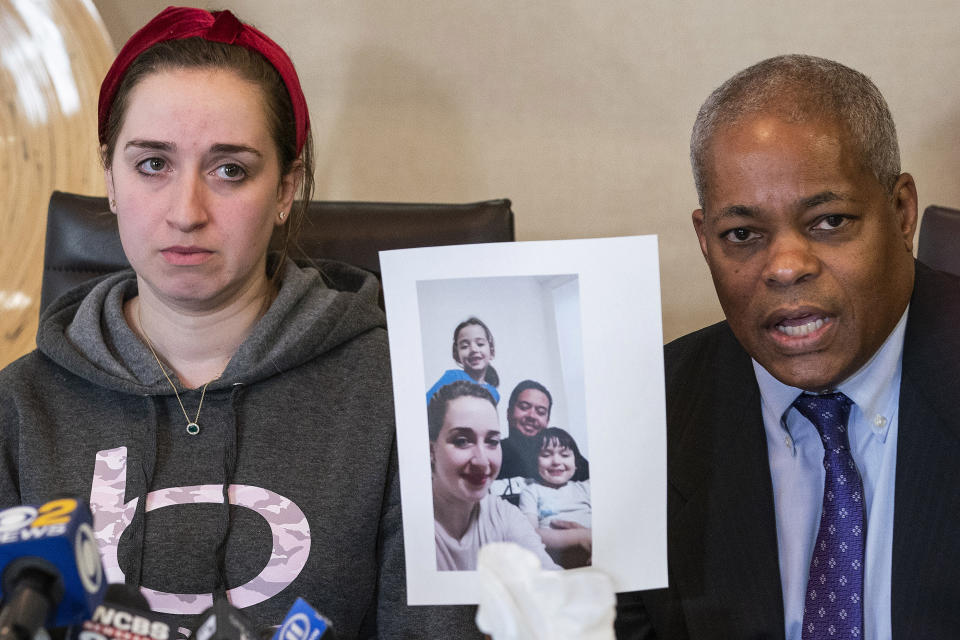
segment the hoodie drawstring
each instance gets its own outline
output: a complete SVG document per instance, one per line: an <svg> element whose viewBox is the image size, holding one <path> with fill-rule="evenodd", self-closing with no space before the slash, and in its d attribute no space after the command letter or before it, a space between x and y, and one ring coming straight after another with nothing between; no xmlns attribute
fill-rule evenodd
<svg viewBox="0 0 960 640"><path fill-rule="evenodd" d="M232 527L233 513L230 502L229 489L234 480L237 464L240 441L239 407L244 390L244 384L235 382L231 394L231 406L233 429L226 429L227 439L224 444L224 457L223 461L224 477L222 488L223 502L222 519L223 523L222 534L215 551L216 565L216 582L213 593L214 600L226 599L227 584L226 565L226 557L227 545Z"/></svg>
<svg viewBox="0 0 960 640"><path fill-rule="evenodd" d="M147 496L153 483L156 460L157 437L160 396L146 396L148 412L148 416L143 422L144 427L141 436L140 491L138 493L135 511L130 526L132 530L130 534L135 543L136 552L132 554L133 558L133 566L126 572L125 581L127 585L139 588L142 583L145 543L145 517Z"/></svg>

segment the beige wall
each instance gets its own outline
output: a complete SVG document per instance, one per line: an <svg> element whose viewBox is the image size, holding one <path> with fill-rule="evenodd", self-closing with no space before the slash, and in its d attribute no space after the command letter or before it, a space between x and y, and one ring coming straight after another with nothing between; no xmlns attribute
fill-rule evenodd
<svg viewBox="0 0 960 640"><path fill-rule="evenodd" d="M788 52L803 52L837 59L870 75L887 97L900 131L904 169L915 174L922 207L933 203L960 206L960 37L960 4L954 0L917 0L913 2L723 2L598 0L464 0L404 1L220 0L204 6L232 9L243 19L256 24L286 47L297 65L311 108L317 147L318 198L457 202L506 196L513 199L519 240L658 234L660 238L665 340L722 318L689 221L696 201L686 154L689 130L697 109L710 90L735 71L767 56ZM168 1L94 0L114 40L120 43Z"/></svg>

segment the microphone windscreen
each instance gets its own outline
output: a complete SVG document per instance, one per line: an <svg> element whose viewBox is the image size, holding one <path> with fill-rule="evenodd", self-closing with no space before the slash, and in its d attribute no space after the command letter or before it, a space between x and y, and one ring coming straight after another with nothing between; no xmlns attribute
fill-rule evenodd
<svg viewBox="0 0 960 640"><path fill-rule="evenodd" d="M40 505L22 505L0 511L0 596L5 601L4 622L18 624L11 616L33 616L40 611L48 612L41 624L47 627L67 626L89 617L104 595L106 580L92 526L92 516L86 503L73 498L59 498ZM11 601L15 598L22 613L12 613Z"/></svg>
<svg viewBox="0 0 960 640"><path fill-rule="evenodd" d="M259 636L254 626L245 614L231 604L224 598L215 598L213 605L202 614L200 623L191 635L192 640L258 640Z"/></svg>
<svg viewBox="0 0 960 640"><path fill-rule="evenodd" d="M150 611L150 606L146 598L138 588L122 583L112 583L107 585L104 597L104 602L144 611Z"/></svg>
<svg viewBox="0 0 960 640"><path fill-rule="evenodd" d="M108 585L103 603L96 607L90 619L72 627L68 640L108 640L112 639L133 640L170 640L174 635L169 623L158 614L152 612L146 599L137 588L120 583Z"/></svg>
<svg viewBox="0 0 960 640"><path fill-rule="evenodd" d="M334 640L334 634L330 622L303 599L298 597L285 617L283 622L273 636L273 640Z"/></svg>

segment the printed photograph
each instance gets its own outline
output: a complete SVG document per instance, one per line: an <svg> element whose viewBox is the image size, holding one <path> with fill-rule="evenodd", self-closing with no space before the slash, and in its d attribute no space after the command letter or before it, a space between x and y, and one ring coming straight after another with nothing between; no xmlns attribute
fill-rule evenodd
<svg viewBox="0 0 960 640"><path fill-rule="evenodd" d="M590 566L592 541L590 491L578 277L573 274L432 280L417 282L424 364L437 561L438 571L475 570L478 548L490 542L514 542L537 554L544 568L573 568Z"/></svg>
<svg viewBox="0 0 960 640"><path fill-rule="evenodd" d="M479 598L478 551L490 543L513 543L532 556L543 571L603 571L620 591L666 587L666 452L662 338L657 243L654 236L485 244L385 251L380 253L393 379L409 604L475 604Z"/></svg>

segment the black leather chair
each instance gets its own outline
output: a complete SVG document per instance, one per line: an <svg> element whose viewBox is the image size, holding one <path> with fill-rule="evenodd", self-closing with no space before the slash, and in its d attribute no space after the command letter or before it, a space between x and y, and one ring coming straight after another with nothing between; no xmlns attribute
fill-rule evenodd
<svg viewBox="0 0 960 640"><path fill-rule="evenodd" d="M291 248L291 256L298 260L335 259L358 266L380 275L378 250L489 242L514 241L514 220L510 199L500 199L467 204L426 204L312 201L296 247ZM85 196L55 191L51 197L48 210L40 313L59 295L88 279L128 267L119 239L116 218L109 210L106 198Z"/></svg>
<svg viewBox="0 0 960 640"><path fill-rule="evenodd" d="M932 205L926 208L922 217L918 243L918 260L937 270L948 272L960 276L960 210Z"/></svg>

